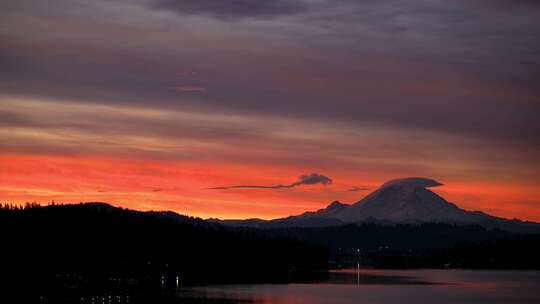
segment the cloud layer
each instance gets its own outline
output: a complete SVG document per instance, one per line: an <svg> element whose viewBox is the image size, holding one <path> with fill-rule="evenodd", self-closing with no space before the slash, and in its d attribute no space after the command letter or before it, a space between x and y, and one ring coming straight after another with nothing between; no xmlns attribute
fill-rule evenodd
<svg viewBox="0 0 540 304"><path fill-rule="evenodd" d="M3 4L0 20L3 29L0 33L2 68L0 72L0 93L9 96L41 97L98 103L150 106L178 109L192 108L252 114L267 113L305 118L320 118L364 124L380 124L409 129L426 129L513 144L532 144L539 146L540 125L536 117L540 109L538 82L540 78L540 7L521 0L519 5L504 5L507 1L474 1L416 1L412 3L394 0L376 1L142 1L51 1L22 0ZM267 20L262 16L281 13L288 17ZM166 12L187 12L189 19ZM159 4L163 9L148 8Z"/></svg>
<svg viewBox="0 0 540 304"><path fill-rule="evenodd" d="M264 0L230 0L226 1L204 0L184 0L180 1L174 0L154 0L150 2L150 7L158 9L169 10L182 15L206 15L218 18L226 18L224 19L249 17L260 18L284 15L295 14L305 10L307 6L302 1L296 0L274 0L270 1Z"/></svg>

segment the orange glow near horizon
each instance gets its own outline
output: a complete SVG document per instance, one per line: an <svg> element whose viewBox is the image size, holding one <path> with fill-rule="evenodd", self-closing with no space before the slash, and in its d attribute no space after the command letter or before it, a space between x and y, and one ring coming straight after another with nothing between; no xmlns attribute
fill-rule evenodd
<svg viewBox="0 0 540 304"><path fill-rule="evenodd" d="M2 202L20 204L34 201L44 204L54 201L58 203L70 203L94 201L108 202L113 205L140 210L170 210L183 214L207 218L211 217L226 218L276 218L323 208L334 199L347 203L355 202L393 176L364 176L354 180L352 173L345 170L328 172L335 182L329 186L309 185L288 189L245 189L209 190L210 187L244 184L259 184L268 185L289 183L295 180L284 180L283 176L293 178L310 170L299 166L283 166L243 164L212 161L190 161L125 158L116 158L108 156L53 156L29 154L4 154L0 159L0 193ZM489 184L477 182L444 181L447 185L431 189L466 210L479 210L497 216L527 220L540 221L540 215L531 198L540 197L540 191L534 185L510 184ZM368 191L354 192L346 191L354 185L369 187Z"/></svg>
<svg viewBox="0 0 540 304"><path fill-rule="evenodd" d="M35 201L40 203L104 201L117 206L141 210L171 210L184 214L206 218L277 218L319 209L336 200L353 204L390 179L414 176L433 178L446 185L432 189L448 200L467 210L479 210L496 216L540 221L540 192L536 186L540 169L531 151L445 132L417 129L405 129L382 125L356 124L310 119L274 117L265 115L156 109L146 107L107 105L15 98L0 98L0 111L17 118L12 125L0 127L3 149L0 153L0 201L18 204ZM321 174L334 180L331 185L313 184L281 189L241 188L221 190L208 188L239 185L286 185L296 182L299 176L313 173ZM368 190L351 192L354 187Z"/></svg>

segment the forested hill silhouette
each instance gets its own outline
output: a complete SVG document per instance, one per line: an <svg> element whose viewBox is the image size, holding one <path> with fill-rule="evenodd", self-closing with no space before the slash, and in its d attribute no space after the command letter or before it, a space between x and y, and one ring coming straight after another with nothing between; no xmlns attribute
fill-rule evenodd
<svg viewBox="0 0 540 304"><path fill-rule="evenodd" d="M234 229L192 217L182 216L172 212L143 212L118 208L102 203L40 206L28 205L24 208L3 205L0 209L0 228L3 232L0 265L2 279L13 285L38 287L47 292L59 286L74 285L79 287L107 285L111 282L144 282L145 286L168 284L178 277L181 284L198 284L248 282L281 282L302 277L306 274L326 270L328 254L324 247L259 232Z"/></svg>

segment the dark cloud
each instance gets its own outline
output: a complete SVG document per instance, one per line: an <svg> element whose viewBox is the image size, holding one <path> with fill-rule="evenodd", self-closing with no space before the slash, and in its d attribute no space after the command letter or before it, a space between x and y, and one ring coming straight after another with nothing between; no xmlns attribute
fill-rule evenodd
<svg viewBox="0 0 540 304"><path fill-rule="evenodd" d="M296 0L228 0L226 1L218 0L156 0L151 2L151 8L158 9L169 10L182 15L205 15L223 19L253 17L270 17L294 14L304 11L307 7L303 2Z"/></svg>
<svg viewBox="0 0 540 304"><path fill-rule="evenodd" d="M291 188L303 185L312 185L317 184L328 185L332 183L332 179L323 175L316 173L311 173L313 174L301 175L298 181L290 184L281 185L272 185L268 186L260 185L239 185L219 187L207 188L213 190L223 190L230 189L247 188L270 189L276 189Z"/></svg>
<svg viewBox="0 0 540 304"><path fill-rule="evenodd" d="M532 6L539 1L473 1L477 7L471 8L471 1L351 1L247 1L160 1L156 0L112 1L55 0L51 1L21 0L0 4L0 23L3 29L0 35L0 94L17 97L21 96L171 109L184 108L233 113L311 118L351 123L455 134L477 140L498 142L502 145L539 146L540 125L538 121L540 89L537 84L540 79L540 11ZM300 7L309 6L308 13L291 16L286 20L276 18L262 22L228 23L226 18L220 22L164 16L147 4L178 12L226 17L272 16L301 12ZM27 123L12 116L0 124L9 125ZM509 4L506 10L493 9L492 2ZM197 71L200 78L192 79L193 71Z"/></svg>

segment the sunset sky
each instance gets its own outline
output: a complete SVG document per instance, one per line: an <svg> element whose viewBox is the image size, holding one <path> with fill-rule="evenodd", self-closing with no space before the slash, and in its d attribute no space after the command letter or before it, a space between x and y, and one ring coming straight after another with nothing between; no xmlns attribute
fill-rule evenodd
<svg viewBox="0 0 540 304"><path fill-rule="evenodd" d="M498 216L540 221L540 2L531 0L271 0L183 0L21 0L0 2L0 203L104 201L119 206L142 210L169 210L201 217L240 218L275 218L322 208L334 200L352 204L389 179L412 176L430 177L445 184L432 190L467 210L479 210Z"/></svg>

